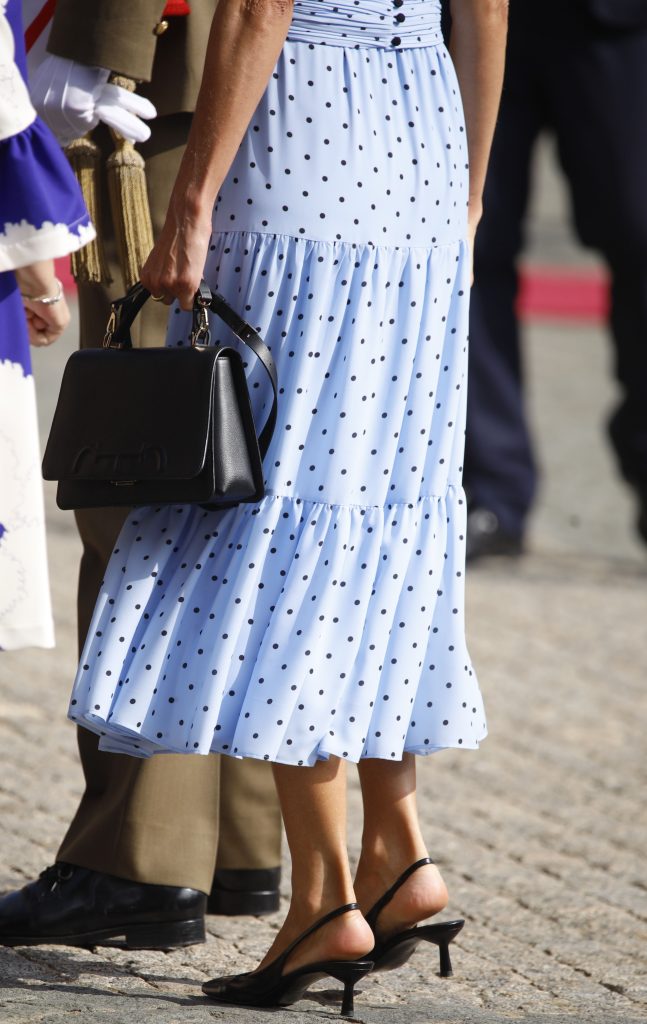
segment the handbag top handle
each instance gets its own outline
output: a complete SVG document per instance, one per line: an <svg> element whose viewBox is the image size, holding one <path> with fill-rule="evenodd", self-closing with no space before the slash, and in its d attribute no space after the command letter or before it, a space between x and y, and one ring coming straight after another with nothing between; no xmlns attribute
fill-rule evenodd
<svg viewBox="0 0 647 1024"><path fill-rule="evenodd" d="M207 308L221 319L238 339L253 351L265 370L272 388L273 402L268 418L258 438L259 450L263 459L268 449L276 426L278 398L278 377L275 363L270 351L256 330L233 309L222 296L213 292L203 280L194 298L193 312L194 328L192 335L192 344L197 343L202 335L208 339L208 326L201 326L201 316L206 320L205 312ZM136 282L124 297L113 300L110 318L104 340L104 347L132 349L131 326L151 294L140 282Z"/></svg>

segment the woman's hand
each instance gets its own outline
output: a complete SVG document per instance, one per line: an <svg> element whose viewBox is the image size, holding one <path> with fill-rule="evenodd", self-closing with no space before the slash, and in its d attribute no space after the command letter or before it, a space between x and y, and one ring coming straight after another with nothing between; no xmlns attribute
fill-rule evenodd
<svg viewBox="0 0 647 1024"><path fill-rule="evenodd" d="M288 33L294 0L219 0L214 14L201 86L186 148L181 162L164 228L141 272L142 283L155 296L168 303L177 297L183 309L191 310L194 295L202 278L209 246L214 203L254 112L264 92Z"/></svg>
<svg viewBox="0 0 647 1024"><path fill-rule="evenodd" d="M54 264L52 260L44 260L16 270L15 275L21 294L26 317L30 344L36 347L48 346L58 339L70 322L70 312L61 286L54 273ZM43 301L43 298L56 300L51 302Z"/></svg>
<svg viewBox="0 0 647 1024"><path fill-rule="evenodd" d="M24 300L30 344L35 347L44 347L48 346L57 340L69 324L70 320L70 312L64 296L55 305L45 306Z"/></svg>
<svg viewBox="0 0 647 1024"><path fill-rule="evenodd" d="M211 236L212 207L191 202L185 195L178 198L173 194L164 226L156 243L141 271L141 281L153 296L168 304L177 298L182 309L191 310L195 293L202 279Z"/></svg>

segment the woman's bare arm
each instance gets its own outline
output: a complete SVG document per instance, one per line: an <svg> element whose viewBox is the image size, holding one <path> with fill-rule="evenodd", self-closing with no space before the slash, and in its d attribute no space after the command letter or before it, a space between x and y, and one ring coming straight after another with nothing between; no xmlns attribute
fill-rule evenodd
<svg viewBox="0 0 647 1024"><path fill-rule="evenodd" d="M212 212L215 200L254 112L262 96L286 38L292 17L293 0L219 0L212 24L202 81L189 138L172 193L164 227L142 271L141 280L154 295L164 295L168 301L177 297L183 308L190 309L204 269L211 230Z"/></svg>
<svg viewBox="0 0 647 1024"><path fill-rule="evenodd" d="M508 0L451 0L452 25L449 48L457 72L465 115L470 168L469 177L469 225L472 238L482 212L482 197L488 160L493 136L503 80L508 13Z"/></svg>

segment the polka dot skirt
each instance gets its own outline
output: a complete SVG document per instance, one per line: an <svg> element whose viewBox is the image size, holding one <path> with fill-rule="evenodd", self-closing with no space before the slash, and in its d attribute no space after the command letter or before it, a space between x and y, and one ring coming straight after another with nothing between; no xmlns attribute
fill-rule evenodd
<svg viewBox="0 0 647 1024"><path fill-rule="evenodd" d="M259 503L217 513L190 506L139 509L130 514L107 569L72 694L69 717L100 734L102 749L145 756L160 752L223 753L302 765L330 756L400 759L404 751L427 753L449 747L475 748L486 733L482 700L463 637L465 500L460 481L465 415L469 280L466 242L467 154L456 78L438 34L438 3L418 0L336 3L296 3L292 31L218 198L206 277L261 332L276 358L281 391L277 428L265 462L267 496ZM262 372L244 352L257 424L262 424L269 402ZM170 318L168 344L186 344L189 318L176 308ZM232 344L231 336L214 321L213 341ZM394 16L411 11L411 29Z"/></svg>

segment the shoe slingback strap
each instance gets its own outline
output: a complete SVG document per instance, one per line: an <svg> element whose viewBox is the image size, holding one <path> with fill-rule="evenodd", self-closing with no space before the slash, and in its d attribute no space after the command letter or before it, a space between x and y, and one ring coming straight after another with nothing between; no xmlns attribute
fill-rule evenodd
<svg viewBox="0 0 647 1024"><path fill-rule="evenodd" d="M421 867L435 863L431 858L426 857L410 865L399 877L396 881L378 901L373 906L365 916L365 919L375 934L375 928L379 914L392 899L396 893L412 874Z"/></svg>
<svg viewBox="0 0 647 1024"><path fill-rule="evenodd" d="M289 956L300 943L320 928L334 919L347 913L355 910L359 910L359 905L356 901L339 907L328 913L318 920L294 940L279 957L278 957L267 967L275 967L285 962Z"/></svg>

